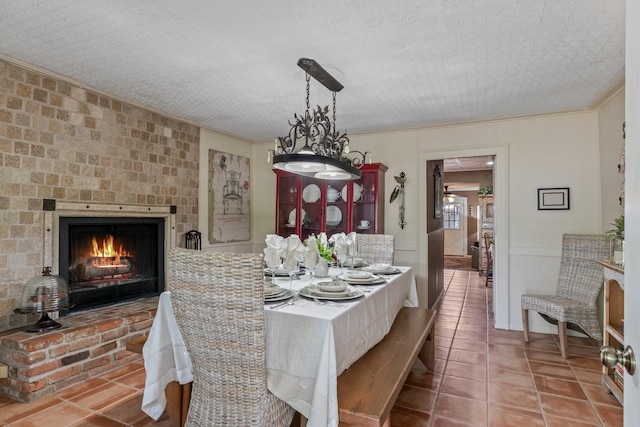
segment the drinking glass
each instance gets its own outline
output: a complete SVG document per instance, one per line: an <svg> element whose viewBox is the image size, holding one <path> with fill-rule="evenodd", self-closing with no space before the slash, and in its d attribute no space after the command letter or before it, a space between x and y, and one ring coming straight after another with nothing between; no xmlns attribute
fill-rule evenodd
<svg viewBox="0 0 640 427"><path fill-rule="evenodd" d="M355 268L355 259L358 253L358 247L357 242L352 242L347 244L347 256L351 261L351 265L350 263L351 268Z"/></svg>
<svg viewBox="0 0 640 427"><path fill-rule="evenodd" d="M304 261L305 265L305 267L308 271L309 272L310 280L312 279L313 275L313 271L318 262L318 254L312 251L308 250L306 251L308 251Z"/></svg>
<svg viewBox="0 0 640 427"><path fill-rule="evenodd" d="M344 273L343 272L343 264L344 262L347 258L347 246L346 244L344 245L338 245L334 246L334 253L338 262L340 266L340 274Z"/></svg>
<svg viewBox="0 0 640 427"><path fill-rule="evenodd" d="M272 280L272 284L275 285L275 270L282 264L281 262L281 258L279 255L278 257L270 258L272 257L267 257L266 256L265 261L271 273Z"/></svg>
<svg viewBox="0 0 640 427"><path fill-rule="evenodd" d="M282 264L284 271L288 274L289 278L289 289L292 290L292 281L295 274L299 269L299 264L300 260L296 256L294 253L290 254L291 259L288 258L286 254L283 254L282 258Z"/></svg>

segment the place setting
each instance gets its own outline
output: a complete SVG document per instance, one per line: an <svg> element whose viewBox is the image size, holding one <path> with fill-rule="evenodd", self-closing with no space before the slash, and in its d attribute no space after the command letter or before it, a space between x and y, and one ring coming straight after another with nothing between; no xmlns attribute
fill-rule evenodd
<svg viewBox="0 0 640 427"><path fill-rule="evenodd" d="M265 303L274 302L285 300L293 296L294 296L294 292L289 289L283 288L273 283L269 282L265 282L264 287L264 299Z"/></svg>
<svg viewBox="0 0 640 427"><path fill-rule="evenodd" d="M350 300L359 298L364 295L364 290L358 289L343 281L330 280L332 281L323 281L303 287L299 292L300 295L314 300Z"/></svg>
<svg viewBox="0 0 640 427"><path fill-rule="evenodd" d="M403 271L386 263L374 263L369 265L362 267L362 270L369 272L376 275L388 275L399 274Z"/></svg>
<svg viewBox="0 0 640 427"><path fill-rule="evenodd" d="M357 270L348 270L344 273L340 273L337 277L338 279L352 285L377 285L386 283L387 279L379 276L368 271L364 271L362 268Z"/></svg>

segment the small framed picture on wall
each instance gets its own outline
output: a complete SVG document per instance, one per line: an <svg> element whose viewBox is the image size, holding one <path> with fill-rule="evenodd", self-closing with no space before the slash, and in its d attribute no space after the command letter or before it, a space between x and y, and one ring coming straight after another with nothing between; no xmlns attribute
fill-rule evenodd
<svg viewBox="0 0 640 427"><path fill-rule="evenodd" d="M570 210L570 189L568 188L538 188L538 210Z"/></svg>

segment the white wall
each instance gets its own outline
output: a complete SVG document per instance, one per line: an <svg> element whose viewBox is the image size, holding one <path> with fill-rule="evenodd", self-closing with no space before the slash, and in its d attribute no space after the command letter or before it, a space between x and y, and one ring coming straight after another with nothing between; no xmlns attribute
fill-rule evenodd
<svg viewBox="0 0 640 427"><path fill-rule="evenodd" d="M624 175L616 171L624 142L622 130L625 114L625 98L624 87L620 87L618 91L598 108L598 121L602 178L602 196L603 227L605 231L611 229L613 221L624 212L624 208L619 203L620 191L624 181Z"/></svg>
<svg viewBox="0 0 640 427"><path fill-rule="evenodd" d="M618 92L597 110L393 132L349 136L352 149L372 151L374 161L387 164L385 206L385 231L396 236L397 262L415 267L419 288L426 288L426 235L420 231L426 219L420 208L426 192L421 161L433 153L453 157L483 152L499 152L503 162L496 174L502 182L496 188L496 202L503 205L496 218L504 228L499 239L502 258L497 258L497 270L494 285L497 327L521 330L520 295L524 293L554 293L557 281L562 233L603 233L610 221L603 218L603 197L618 192L616 167L620 148L609 148L610 142L600 140L608 135L618 134L624 115L620 104L624 104L623 92ZM275 221L275 176L267 159L268 150L273 148L273 142L252 144L204 130L201 136L201 158L205 160L208 148L225 149L230 152L251 157L252 191L252 241L242 245L223 245L221 249L261 251L264 245L264 235L273 232ZM570 187L572 209L565 211L537 211L537 189L544 187ZM398 224L398 205L388 203L388 196L395 185L394 174L406 173L406 226L403 231ZM532 331L555 333L555 329L536 316L531 316ZM206 228L206 188L201 186L200 223L203 233ZM201 161L200 177L206 179L206 162ZM615 215L607 199L607 216Z"/></svg>

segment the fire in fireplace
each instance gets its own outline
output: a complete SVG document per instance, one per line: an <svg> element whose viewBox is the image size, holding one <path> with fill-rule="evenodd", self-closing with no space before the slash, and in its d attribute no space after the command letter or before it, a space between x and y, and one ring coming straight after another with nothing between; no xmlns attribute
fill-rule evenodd
<svg viewBox="0 0 640 427"><path fill-rule="evenodd" d="M60 217L60 230L59 267L60 275L66 279L69 285L69 310L74 311L111 304L125 300L159 294L164 288L164 265L165 229L164 218L104 217Z"/></svg>

